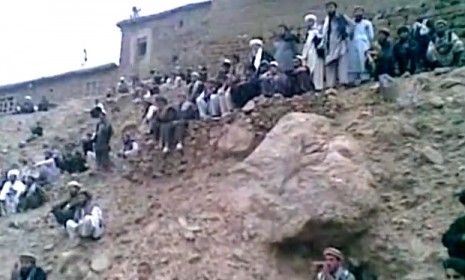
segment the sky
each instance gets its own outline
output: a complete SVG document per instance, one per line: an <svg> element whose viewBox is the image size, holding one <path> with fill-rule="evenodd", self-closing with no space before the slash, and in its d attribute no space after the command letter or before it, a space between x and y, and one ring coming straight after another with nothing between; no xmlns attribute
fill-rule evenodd
<svg viewBox="0 0 465 280"><path fill-rule="evenodd" d="M115 23L129 18L133 5L141 8L140 16L148 15L164 11L193 2L203 2L201 0L60 0L0 0L0 22L2 39L0 45L0 85L24 81L113 62L118 63L119 59L121 32ZM84 58L84 50L86 48L88 60L86 65L82 66Z"/></svg>

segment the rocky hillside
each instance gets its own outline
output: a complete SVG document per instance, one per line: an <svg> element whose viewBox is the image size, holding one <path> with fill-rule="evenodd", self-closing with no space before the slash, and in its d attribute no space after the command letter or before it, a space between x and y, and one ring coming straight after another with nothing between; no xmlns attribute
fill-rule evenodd
<svg viewBox="0 0 465 280"><path fill-rule="evenodd" d="M126 279L133 276L136 263L147 260L152 264L159 279L268 279L307 279L312 272L310 262L319 258L321 248L327 245L341 246L354 263L362 264L381 279L438 279L441 275L440 261L446 256L440 242L441 235L463 208L451 195L461 189L465 164L465 126L463 109L465 105L465 68L448 73L426 73L398 81L398 97L395 102L384 101L378 89L370 85L322 98L303 96L288 100L281 98L257 99L241 112L218 122L199 122L191 125L184 155L174 154L164 159L139 126L141 108L125 97L108 103L117 133L114 144L123 130L134 130L145 151L140 158L129 163L119 162L116 172L106 175L90 172L78 177L92 190L104 208L108 227L106 237L97 243L85 243L77 248L70 248L61 229L56 227L48 215L49 205L38 210L0 220L0 263L0 279L6 279L14 260L11 255L25 250L35 252L52 279ZM14 137L4 137L4 147L10 146L2 156L35 156L43 143L60 144L74 138L94 126L85 112L65 109L50 112L42 116L46 124L46 138L19 151L14 144L25 135L12 131ZM5 123L18 121L33 122L23 115L0 119ZM86 107L87 100L62 105L66 108ZM57 197L63 197L63 188L57 187L50 192Z"/></svg>

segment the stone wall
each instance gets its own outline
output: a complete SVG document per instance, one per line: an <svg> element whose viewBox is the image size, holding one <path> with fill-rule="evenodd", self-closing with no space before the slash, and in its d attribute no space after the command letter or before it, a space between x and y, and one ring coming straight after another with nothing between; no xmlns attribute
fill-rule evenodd
<svg viewBox="0 0 465 280"><path fill-rule="evenodd" d="M118 69L117 64L107 64L99 67L83 70L66 73L52 77L48 77L30 81L0 87L0 98L12 97L17 101L21 100L26 96L31 96L36 104L44 95L53 103L61 102L72 98L86 96L98 96L104 94L108 88L115 86L117 81Z"/></svg>

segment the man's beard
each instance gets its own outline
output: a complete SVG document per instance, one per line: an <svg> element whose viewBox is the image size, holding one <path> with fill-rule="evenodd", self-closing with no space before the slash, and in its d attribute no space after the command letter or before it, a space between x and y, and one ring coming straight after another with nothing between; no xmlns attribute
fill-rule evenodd
<svg viewBox="0 0 465 280"><path fill-rule="evenodd" d="M445 31L437 31L437 35L441 37L445 35Z"/></svg>
<svg viewBox="0 0 465 280"><path fill-rule="evenodd" d="M328 16L330 17L334 17L336 13L335 11L331 12L328 12Z"/></svg>
<svg viewBox="0 0 465 280"><path fill-rule="evenodd" d="M31 272L32 268L33 267L22 267L20 270L20 274L23 279L24 277L24 279L28 277L30 272Z"/></svg>
<svg viewBox="0 0 465 280"><path fill-rule="evenodd" d="M355 22L359 23L360 22L362 21L363 17L364 16L356 16L355 18Z"/></svg>

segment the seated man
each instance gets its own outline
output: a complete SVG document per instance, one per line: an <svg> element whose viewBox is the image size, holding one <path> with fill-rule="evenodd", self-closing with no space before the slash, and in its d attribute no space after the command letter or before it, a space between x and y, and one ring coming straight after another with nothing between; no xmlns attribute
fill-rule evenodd
<svg viewBox="0 0 465 280"><path fill-rule="evenodd" d="M95 138L94 140L94 135L91 133L87 133L85 138L82 139L82 143L81 143L84 156L87 158L89 155L91 158L95 158L94 146Z"/></svg>
<svg viewBox="0 0 465 280"><path fill-rule="evenodd" d="M67 221L74 218L74 215L77 208L77 201L78 195L82 187L82 185L76 181L70 181L67 185L69 192L69 198L62 202L54 206L51 211L58 223L64 227L65 227Z"/></svg>
<svg viewBox="0 0 465 280"><path fill-rule="evenodd" d="M26 190L26 186L18 179L20 175L20 170L14 169L9 171L7 176L8 180L3 186L0 193L0 213L5 213L6 215L16 213L18 209L19 199L23 194Z"/></svg>
<svg viewBox="0 0 465 280"><path fill-rule="evenodd" d="M265 96L270 97L276 94L281 94L285 96L288 96L290 92L289 83L287 76L279 71L279 66L277 62L274 61L270 63L269 71L260 77L262 94Z"/></svg>
<svg viewBox="0 0 465 280"><path fill-rule="evenodd" d="M234 78L233 74L228 74L222 84L218 90L219 103L220 105L221 116L225 116L229 114L234 110L234 106L232 100L231 93L231 89Z"/></svg>
<svg viewBox="0 0 465 280"><path fill-rule="evenodd" d="M139 151L139 146L137 142L128 134L125 134L123 137L123 147L120 153L119 152L119 156L123 158L127 158L132 157L137 155Z"/></svg>
<svg viewBox="0 0 465 280"><path fill-rule="evenodd" d="M308 67L303 65L303 61L301 56L297 56L294 60L294 69L291 75L293 77L293 81L291 81L291 90L292 94L295 94L300 95L304 93L309 92L312 88L312 83L311 78L310 71Z"/></svg>
<svg viewBox="0 0 465 280"><path fill-rule="evenodd" d="M183 150L185 134L190 120L194 120L198 118L197 109L194 103L188 100L187 96L184 94L180 94L179 99L179 104L177 108L176 120L174 122L173 143L177 144L176 145L176 150L180 151Z"/></svg>
<svg viewBox="0 0 465 280"><path fill-rule="evenodd" d="M378 40L374 45L372 49L367 52L367 69L371 72L375 79L375 80L379 80L379 76L386 74L394 78L395 72L395 64L393 52L393 46L392 42L390 38L390 33L389 29L385 28L381 28L378 33Z"/></svg>
<svg viewBox="0 0 465 280"><path fill-rule="evenodd" d="M158 108L155 121L157 125L156 129L159 129L160 137L160 147L162 147L164 153L168 153L173 145L172 137L173 129L173 124L177 117L177 111L173 106L169 106L166 98L162 97L157 97L155 103L156 101L156 107Z"/></svg>
<svg viewBox="0 0 465 280"><path fill-rule="evenodd" d="M200 81L200 77L199 73L195 72L194 71L191 75L191 83L188 88L188 98L191 102L195 102L196 100L204 90L205 88L204 82L201 79Z"/></svg>
<svg viewBox="0 0 465 280"><path fill-rule="evenodd" d="M436 32L429 44L427 55L427 60L431 63L433 67L455 67L460 66L461 58L462 54L464 50L464 44L456 34L448 28L446 21L442 20L438 20L436 23Z"/></svg>
<svg viewBox="0 0 465 280"><path fill-rule="evenodd" d="M355 280L355 278L348 270L343 267L344 257L341 251L335 248L326 248L324 251L324 256L325 260L319 273L317 279L320 280Z"/></svg>
<svg viewBox="0 0 465 280"><path fill-rule="evenodd" d="M33 113L35 111L34 106L34 104L31 97L30 96L26 96L24 99L24 101L20 106L20 113Z"/></svg>
<svg viewBox="0 0 465 280"><path fill-rule="evenodd" d="M42 137L43 135L43 128L40 122L36 122L35 126L31 128L32 137L33 136L38 137Z"/></svg>
<svg viewBox="0 0 465 280"><path fill-rule="evenodd" d="M456 219L450 226L447 231L443 234L442 239L442 244L446 247L448 251L449 257L454 258L465 259L465 215Z"/></svg>
<svg viewBox="0 0 465 280"><path fill-rule="evenodd" d="M44 191L37 183L35 178L31 176L28 176L25 183L26 187L25 193L20 197L19 202L18 209L20 212L24 212L30 209L34 209L38 208L44 204L48 200Z"/></svg>
<svg viewBox="0 0 465 280"><path fill-rule="evenodd" d="M48 111L50 104L47 98L45 97L47 96L43 96L39 104L38 105L38 110L41 111Z"/></svg>
<svg viewBox="0 0 465 280"><path fill-rule="evenodd" d="M92 196L88 191L81 190L78 195L77 202L77 207L73 219L66 220L66 230L70 239L74 240L78 238L89 238L95 240L97 240L101 238L104 232L103 216L102 211L99 206L93 203Z"/></svg>
<svg viewBox="0 0 465 280"><path fill-rule="evenodd" d="M36 264L36 259L34 255L30 253L25 253L19 256L19 265L16 263L11 274L11 280L47 280L47 276L44 270Z"/></svg>
<svg viewBox="0 0 465 280"><path fill-rule="evenodd" d="M214 117L219 117L220 115L219 99L216 91L217 83L213 80L208 80L205 89L197 99L196 102L199 111L200 119L206 119Z"/></svg>
<svg viewBox="0 0 465 280"><path fill-rule="evenodd" d="M403 75L407 72L411 74L415 74L416 68L416 61L417 45L411 37L409 28L407 26L403 26L398 29L397 33L399 38L394 46L393 51L398 75Z"/></svg>
<svg viewBox="0 0 465 280"><path fill-rule="evenodd" d="M56 160L52 152L50 151L45 151L44 154L44 160L36 163L35 167L39 169L39 176L38 181L37 183L42 186L53 183L57 180L60 173L58 166L57 168Z"/></svg>
<svg viewBox="0 0 465 280"><path fill-rule="evenodd" d="M117 92L121 94L124 94L129 93L129 86L126 82L124 77L121 77L120 80L117 85Z"/></svg>

